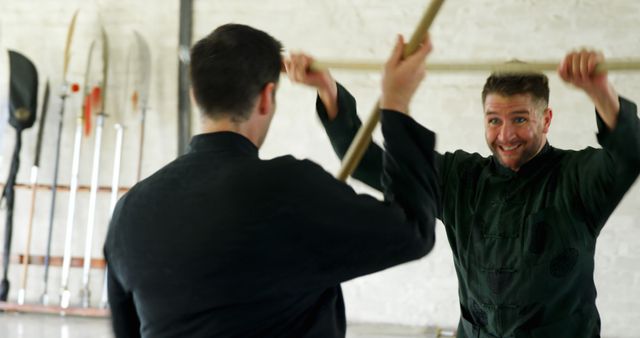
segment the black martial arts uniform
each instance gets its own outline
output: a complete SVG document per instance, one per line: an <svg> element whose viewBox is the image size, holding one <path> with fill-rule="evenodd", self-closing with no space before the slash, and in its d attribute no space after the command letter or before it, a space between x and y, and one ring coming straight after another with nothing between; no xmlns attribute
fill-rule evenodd
<svg viewBox="0 0 640 338"><path fill-rule="evenodd" d="M431 250L434 242L434 227L438 196L433 159L435 136L401 113L383 111L382 123L388 154L385 158L385 203L366 195L358 195L347 185L336 180L316 164L286 156L268 160L259 160L257 148L247 139L237 133L223 132L198 135L191 142L190 151L135 186L118 202L109 229L104 249L109 269L109 297L115 331L118 337L138 336L151 337L345 337L345 311L339 283L421 257Z"/></svg>
<svg viewBox="0 0 640 338"><path fill-rule="evenodd" d="M588 148L578 151L556 149L547 144L539 154L515 172L503 166L492 156L486 157L461 151L435 155L442 200L438 216L445 226L458 278L461 315L457 337L478 337L587 338L600 336L600 318L595 304L596 292L593 277L596 238L608 218L640 173L640 122L635 104L620 97L621 108L616 128L610 132L597 115L598 139L603 149ZM336 151L342 158L360 124L354 98L340 85L338 95L339 112L335 120L328 121L325 108L318 98L317 104L318 112ZM381 149L372 143L354 176L374 187L380 187Z"/></svg>

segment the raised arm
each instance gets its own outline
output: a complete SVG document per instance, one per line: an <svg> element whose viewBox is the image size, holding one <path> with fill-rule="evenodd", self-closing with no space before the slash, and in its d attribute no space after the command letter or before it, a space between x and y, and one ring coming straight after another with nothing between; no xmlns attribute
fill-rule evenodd
<svg viewBox="0 0 640 338"><path fill-rule="evenodd" d="M316 108L318 115L329 138L335 152L341 160L345 155L355 136L362 124L357 115L356 100L346 89L335 81L328 70L320 71L313 71L308 68L314 59L305 53L292 53L285 63L289 77L293 82L307 85L316 89L318 93ZM352 176L358 180L377 190L382 191L381 179L382 167L382 149L372 141Z"/></svg>
<svg viewBox="0 0 640 338"><path fill-rule="evenodd" d="M568 53L559 68L559 75L566 81L585 91L594 103L597 112L598 140L603 149L588 149L577 154L569 167L573 169L568 172L568 181L572 182L584 214L588 216L585 220L594 235L597 235L622 198L640 174L640 120L637 114L637 106L625 98L619 97L607 77L606 73L596 74L594 70L597 63L605 61L603 55L597 52L582 50L583 51Z"/></svg>
<svg viewBox="0 0 640 338"><path fill-rule="evenodd" d="M595 70L597 64L604 62L604 57L602 53L584 49L580 51L567 54L559 67L558 72L561 78L565 81L583 90L591 99L594 104L599 115L607 126L609 130L613 130L617 123L620 107L618 95L613 86L608 79L607 72L596 73Z"/></svg>
<svg viewBox="0 0 640 338"><path fill-rule="evenodd" d="M369 196L356 194L351 188L329 176L313 164L307 163L294 177L308 183L306 189L297 191L295 214L305 218L294 224L307 224L304 228L305 236L295 236L306 240L302 244L305 254L297 255L304 258L301 263L314 261L314 265L305 264L313 281L306 281L311 284L329 285L418 258L430 251L434 243L434 227L439 198L434 159L435 135L418 124L406 114L411 99L425 75L424 67L420 67L431 48L428 41L413 55L402 61L401 54L404 43L400 38L385 68L380 105L382 110L381 121L386 150L383 157L383 181L385 202L380 202ZM292 182L294 187L301 186L302 182ZM326 242L335 243L327 247ZM316 265L320 271L314 269Z"/></svg>
<svg viewBox="0 0 640 338"><path fill-rule="evenodd" d="M323 104L329 121L333 121L336 117L338 113L338 85L328 70L320 71L311 71L310 66L313 61L312 57L303 53L291 53L289 58L285 62L287 73L291 81L313 87L317 90L319 99Z"/></svg>
<svg viewBox="0 0 640 338"><path fill-rule="evenodd" d="M342 159L347 151L355 135L362 124L357 115L356 102L352 95L343 87L337 83L328 70L320 71L313 71L308 68L314 59L310 56L302 53L292 53L290 57L285 63L289 77L294 82L304 84L315 88L318 92L318 98L316 106L320 119L328 135L335 152ZM381 178L382 168L382 149L376 144L371 142L353 175L353 177L382 192ZM432 45L427 40L428 44L423 56L429 53ZM404 41L400 37L394 51L400 45L404 45ZM421 71L424 77L424 67L415 67ZM389 99L397 100L394 97L386 100L389 104L394 105ZM392 93L387 90L387 94Z"/></svg>

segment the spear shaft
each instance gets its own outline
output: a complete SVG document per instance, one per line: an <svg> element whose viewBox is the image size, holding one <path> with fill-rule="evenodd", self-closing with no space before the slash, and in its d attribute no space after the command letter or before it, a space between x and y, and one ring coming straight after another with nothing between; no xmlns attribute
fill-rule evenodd
<svg viewBox="0 0 640 338"><path fill-rule="evenodd" d="M21 305L25 303L28 269L33 223L35 211L36 197L40 157L41 153L43 133L46 122L46 117L48 109L49 93L50 87L49 82L47 79L41 111L41 116L38 131L35 152L35 159L31 171L31 177L30 181L31 187L31 202L30 206L25 247L23 256L21 282L21 287L18 293L18 303Z"/></svg>
<svg viewBox="0 0 640 338"><path fill-rule="evenodd" d="M102 144L102 137L105 120L107 116L105 112L106 95L108 82L109 48L108 37L103 27L101 31L102 51L102 97L100 106L98 112L96 128L92 174L91 183L88 213L88 220L86 233L82 283L83 281L83 288L81 294L81 305L86 308L90 306L91 295L90 286L90 278L93 237L95 226L97 195L99 184L100 165Z"/></svg>
<svg viewBox="0 0 640 338"><path fill-rule="evenodd" d="M91 42L88 55L84 83L83 104L84 110L77 114L73 153L69 200L67 211L67 219L65 233L65 237L61 279L61 283L60 306L65 309L69 307L70 299L70 292L68 287L71 264L71 255L72 243L75 220L75 213L77 198L80 162L80 157L82 145L82 136L84 124L84 113L87 109L91 110L91 99L92 93L90 81L90 76L96 41Z"/></svg>
<svg viewBox="0 0 640 338"><path fill-rule="evenodd" d="M69 89L69 84L67 81L67 76L71 55L71 46L75 28L78 12L76 11L71 20L67 34L65 45L65 49L63 63L63 81L59 96L61 102L58 117L58 124L56 142L53 179L52 184L51 202L49 215L49 219L46 249L44 261L44 277L43 281L44 287L41 298L43 305L48 305L49 301L48 288L49 271L50 267L51 248L55 215L55 211L59 173L59 167L64 116L65 104Z"/></svg>

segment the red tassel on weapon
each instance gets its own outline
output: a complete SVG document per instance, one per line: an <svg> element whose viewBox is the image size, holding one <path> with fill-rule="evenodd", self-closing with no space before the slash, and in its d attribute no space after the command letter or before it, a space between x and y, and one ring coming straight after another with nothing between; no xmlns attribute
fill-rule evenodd
<svg viewBox="0 0 640 338"><path fill-rule="evenodd" d="M133 109L133 110L135 113L138 109L139 95L137 90L135 91L134 91L131 97L131 101Z"/></svg>
<svg viewBox="0 0 640 338"><path fill-rule="evenodd" d="M85 134L86 136L90 135L91 131L91 113L95 111L99 111L102 105L102 92L100 86L94 86L91 91L89 95L87 95L85 104L84 119Z"/></svg>
<svg viewBox="0 0 640 338"><path fill-rule="evenodd" d="M85 136L89 136L91 128L91 115L93 106L91 101L92 95L86 95L84 99L84 126Z"/></svg>

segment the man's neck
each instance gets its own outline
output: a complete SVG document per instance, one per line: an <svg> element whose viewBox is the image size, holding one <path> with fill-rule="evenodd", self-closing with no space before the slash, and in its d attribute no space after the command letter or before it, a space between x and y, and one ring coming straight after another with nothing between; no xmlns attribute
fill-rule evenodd
<svg viewBox="0 0 640 338"><path fill-rule="evenodd" d="M201 117L201 133L230 132L234 132L239 134L245 137L251 141L254 145L258 146L257 139L251 125L248 121L241 121L243 122L234 121L230 118L225 118L213 119L206 117Z"/></svg>
<svg viewBox="0 0 640 338"><path fill-rule="evenodd" d="M229 131L238 133L242 134L242 123L235 122L230 119L220 119L214 120L207 118L201 118L201 129L202 133L211 133L216 132Z"/></svg>

